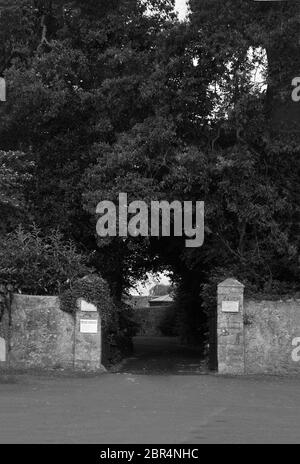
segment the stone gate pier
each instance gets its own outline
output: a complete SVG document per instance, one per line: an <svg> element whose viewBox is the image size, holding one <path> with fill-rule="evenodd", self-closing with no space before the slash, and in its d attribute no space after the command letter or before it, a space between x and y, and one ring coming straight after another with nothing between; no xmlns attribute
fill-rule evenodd
<svg viewBox="0 0 300 464"><path fill-rule="evenodd" d="M218 285L217 296L217 345L218 373L231 375L253 374L300 375L300 300L297 296L293 297L289 296L275 299L263 299L254 297L250 299L244 298L244 285L234 279L228 279Z"/></svg>
<svg viewBox="0 0 300 464"><path fill-rule="evenodd" d="M234 279L228 279L218 285L217 307L217 315L218 355L218 372L221 374L245 374L245 348L244 325L244 285Z"/></svg>

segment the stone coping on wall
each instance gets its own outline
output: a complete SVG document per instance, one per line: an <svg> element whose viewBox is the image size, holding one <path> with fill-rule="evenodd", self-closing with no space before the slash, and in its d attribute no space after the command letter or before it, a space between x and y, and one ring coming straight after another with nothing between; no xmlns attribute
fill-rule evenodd
<svg viewBox="0 0 300 464"><path fill-rule="evenodd" d="M295 301L300 302L300 294L296 296L284 295L273 295L275 296L263 294L259 295L247 295L247 293L246 292L244 299L245 297L245 301L253 301L260 302L264 301L271 302L280 301L278 302L291 301Z"/></svg>

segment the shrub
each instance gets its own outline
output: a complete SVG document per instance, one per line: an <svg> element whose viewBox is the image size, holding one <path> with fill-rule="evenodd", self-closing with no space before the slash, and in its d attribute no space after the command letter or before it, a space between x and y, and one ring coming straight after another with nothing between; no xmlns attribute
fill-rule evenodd
<svg viewBox="0 0 300 464"><path fill-rule="evenodd" d="M114 311L108 325L103 328L103 337L102 354L103 364L107 366L118 363L124 356L131 354L133 349L132 338L137 332L138 327L133 318L133 311L131 307L122 302L116 302L114 305Z"/></svg>
<svg viewBox="0 0 300 464"><path fill-rule="evenodd" d="M75 313L77 300L81 298L89 303L94 304L97 308L101 317L102 324L104 329L108 328L111 325L116 309L110 294L110 290L106 281L101 277L94 274L79 279L72 283L71 287L65 290L60 294L61 308L64 311L73 314Z"/></svg>
<svg viewBox="0 0 300 464"><path fill-rule="evenodd" d="M178 323L179 325L178 317L178 313L176 305L170 305L170 306L167 310L159 326L159 329L164 336L172 337L174 336L178 336L179 334L179 330Z"/></svg>
<svg viewBox="0 0 300 464"><path fill-rule="evenodd" d="M13 285L16 290L21 292L35 295L56 294L60 293L61 289L66 287L70 287L74 281L90 272L90 270L87 266L87 260L85 256L77 251L73 242L64 240L62 234L57 230L50 231L48 235L43 236L39 228L34 226L27 232L20 225L16 231L8 234L1 238L0 247L0 283L8 283Z"/></svg>
<svg viewBox="0 0 300 464"><path fill-rule="evenodd" d="M102 329L102 363L107 366L114 364L122 359L122 357L132 352L132 337L136 334L137 326L133 318L133 311L131 307L123 303L115 303L111 295L108 283L101 277L94 274L85 277L74 282L71 288L67 289L60 294L61 306L61 310L74 314L76 310L76 303L79 298L83 298L88 302L96 306L101 317Z"/></svg>
<svg viewBox="0 0 300 464"><path fill-rule="evenodd" d="M0 214L1 218L0 225L0 233L3 234L13 230L19 222L23 222L28 215L26 202L24 196L28 184L32 179L33 175L34 163L28 160L28 156L21 152L15 151L9 151L7 152L0 150Z"/></svg>
<svg viewBox="0 0 300 464"><path fill-rule="evenodd" d="M116 343L118 347L122 353L127 354L131 353L133 347L132 342L132 338L137 334L139 327L138 323L134 320L134 312L133 308L129 305L122 302L117 304L117 320L118 330L116 334Z"/></svg>
<svg viewBox="0 0 300 464"><path fill-rule="evenodd" d="M115 304L111 296L108 283L101 277L92 273L92 269L87 266L87 257L77 251L73 242L64 240L62 234L56 230L50 231L48 235L43 236L39 228L34 225L30 231L26 231L20 226L16 231L4 236L0 243L0 284L11 284L15 290L24 293L36 295L52 294L60 296L62 310L71 313L75 312L77 299L82 298L98 307L101 317L103 332L103 364L112 364L121 359L124 354L128 354L132 348L132 337L137 330L131 314L131 308L123 303Z"/></svg>
<svg viewBox="0 0 300 464"><path fill-rule="evenodd" d="M180 282L176 292L174 304L177 315L177 326L179 335L183 343L201 348L204 353L208 338L207 316L201 307L201 298L199 294L199 290L197 287L187 288Z"/></svg>

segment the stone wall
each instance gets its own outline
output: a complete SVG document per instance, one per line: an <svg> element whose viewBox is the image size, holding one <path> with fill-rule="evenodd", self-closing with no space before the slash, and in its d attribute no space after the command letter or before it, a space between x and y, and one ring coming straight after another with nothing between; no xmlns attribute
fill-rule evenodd
<svg viewBox="0 0 300 464"><path fill-rule="evenodd" d="M13 368L37 368L64 369L71 368L87 370L101 369L101 321L97 308L91 305L86 305L87 309L81 312L82 306L80 299L74 316L61 310L59 298L52 296L32 296L15 294L12 298L11 308L4 312L0 325L0 338L5 341L6 355L5 366ZM97 333L81 333L81 322L87 320L97 322Z"/></svg>
<svg viewBox="0 0 300 464"><path fill-rule="evenodd" d="M300 338L300 300L282 300L278 301L245 301L244 309L245 313L245 369L246 373L293 374L300 373Z"/></svg>
<svg viewBox="0 0 300 464"><path fill-rule="evenodd" d="M170 309L170 307L166 305L163 306L135 308L134 311L134 318L136 322L140 327L139 331L137 335L142 336L161 336L163 335L159 327L164 320L167 314Z"/></svg>
<svg viewBox="0 0 300 464"><path fill-rule="evenodd" d="M217 330L218 372L222 374L300 374L300 300L295 299L272 301L256 301L244 300L244 286L234 279L227 279L218 286L218 307Z"/></svg>
<svg viewBox="0 0 300 464"><path fill-rule="evenodd" d="M46 296L42 297L38 296L14 295L11 310L11 321L9 343L9 361L10 367L47 367L51 368L68 367L73 367L74 324L74 320L73 316L60 310L60 305L58 297Z"/></svg>

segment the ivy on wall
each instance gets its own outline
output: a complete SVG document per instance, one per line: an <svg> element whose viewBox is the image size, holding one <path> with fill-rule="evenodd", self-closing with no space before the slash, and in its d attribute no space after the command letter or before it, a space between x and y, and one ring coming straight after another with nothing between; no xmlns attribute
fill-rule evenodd
<svg viewBox="0 0 300 464"><path fill-rule="evenodd" d="M123 356L132 352L132 337L137 333L137 325L134 320L131 307L122 302L115 302L111 295L110 289L108 284L103 278L94 274L75 281L72 286L64 291L60 294L61 308L62 310L71 314L75 314L77 305L79 299L83 299L89 303L96 306L101 318L102 328L102 362L107 367L121 360Z"/></svg>
<svg viewBox="0 0 300 464"><path fill-rule="evenodd" d="M75 315L77 303L80 298L96 306L100 314L103 326L104 328L108 328L113 319L114 313L116 310L114 303L111 297L109 287L106 281L98 275L90 275L80 279L76 280L72 286L72 287L66 290L60 294L61 308L64 311Z"/></svg>

